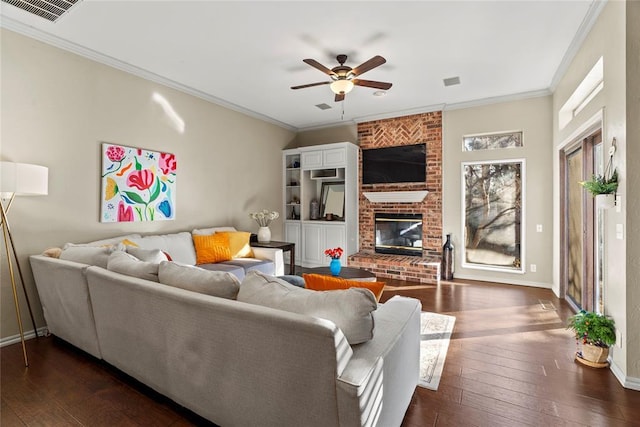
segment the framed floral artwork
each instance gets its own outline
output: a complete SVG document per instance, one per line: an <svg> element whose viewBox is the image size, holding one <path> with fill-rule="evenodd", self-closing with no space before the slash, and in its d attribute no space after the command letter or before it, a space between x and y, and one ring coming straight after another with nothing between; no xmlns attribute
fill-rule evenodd
<svg viewBox="0 0 640 427"><path fill-rule="evenodd" d="M101 202L101 222L124 222L170 220L175 219L175 197L177 162L174 154L153 151L113 144L102 143Z"/></svg>

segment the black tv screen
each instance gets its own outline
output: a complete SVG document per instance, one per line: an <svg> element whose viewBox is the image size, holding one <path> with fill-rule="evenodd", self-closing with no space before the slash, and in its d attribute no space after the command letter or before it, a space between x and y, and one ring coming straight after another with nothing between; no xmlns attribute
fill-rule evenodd
<svg viewBox="0 0 640 427"><path fill-rule="evenodd" d="M362 166L363 184L396 183L403 183L426 182L426 144L422 144L408 145L384 148L362 150Z"/></svg>

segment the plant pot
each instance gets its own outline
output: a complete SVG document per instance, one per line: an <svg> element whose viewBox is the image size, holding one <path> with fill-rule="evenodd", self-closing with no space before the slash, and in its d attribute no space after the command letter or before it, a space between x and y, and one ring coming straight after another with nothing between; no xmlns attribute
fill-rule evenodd
<svg viewBox="0 0 640 427"><path fill-rule="evenodd" d="M609 194L600 194L596 196L595 197L596 205L598 209L609 209L614 207L615 205L615 194L611 193Z"/></svg>
<svg viewBox="0 0 640 427"><path fill-rule="evenodd" d="M596 363L598 364L606 362L609 354L609 347L601 347L589 344L582 344L582 358L590 362Z"/></svg>

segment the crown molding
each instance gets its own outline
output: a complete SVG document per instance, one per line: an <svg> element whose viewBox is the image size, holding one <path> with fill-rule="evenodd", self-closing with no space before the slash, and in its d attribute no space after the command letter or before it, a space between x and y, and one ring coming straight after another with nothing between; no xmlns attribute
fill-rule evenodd
<svg viewBox="0 0 640 427"><path fill-rule="evenodd" d="M83 57L144 79L182 92L236 112L267 122L294 132L299 130L295 127L270 117L242 107L162 76L148 71L85 47L65 40L33 27L29 26L2 14L0 18L0 28L4 28L61 49L65 50Z"/></svg>
<svg viewBox="0 0 640 427"><path fill-rule="evenodd" d="M551 93L555 91L560 81L567 71L571 63L581 47L597 20L600 14L606 5L608 0L594 0L591 4L588 11L583 20L566 52L561 61L551 81L550 86Z"/></svg>
<svg viewBox="0 0 640 427"><path fill-rule="evenodd" d="M541 97L552 95L552 91L549 89L540 89L542 90L530 91L507 95L486 98L450 104L446 104L443 110L448 111L489 105L501 103L510 102Z"/></svg>

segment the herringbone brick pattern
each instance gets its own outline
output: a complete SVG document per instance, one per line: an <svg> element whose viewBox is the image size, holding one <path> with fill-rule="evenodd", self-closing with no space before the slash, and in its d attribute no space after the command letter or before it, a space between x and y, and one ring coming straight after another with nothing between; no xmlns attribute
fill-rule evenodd
<svg viewBox="0 0 640 427"><path fill-rule="evenodd" d="M427 178L426 183L362 185L362 168L360 156L359 199L359 228L361 253L373 253L375 245L374 232L374 213L418 213L423 215L423 256L439 258L441 254L442 240L442 111L434 112L368 122L358 124L358 135L361 149L366 149L426 143L427 149ZM429 190L427 197L421 203L372 203L363 196L362 192L381 191L403 191L406 190ZM369 268L373 269L377 268L374 262Z"/></svg>

